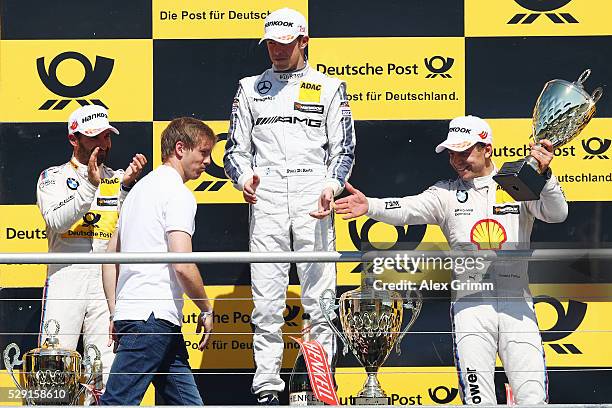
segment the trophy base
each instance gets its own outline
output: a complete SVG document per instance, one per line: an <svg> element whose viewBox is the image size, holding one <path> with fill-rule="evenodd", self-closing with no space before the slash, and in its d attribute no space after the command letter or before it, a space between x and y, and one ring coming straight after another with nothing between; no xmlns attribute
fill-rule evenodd
<svg viewBox="0 0 612 408"><path fill-rule="evenodd" d="M391 403L390 398L388 397L355 397L354 400L354 404L357 405L390 405Z"/></svg>
<svg viewBox="0 0 612 408"><path fill-rule="evenodd" d="M504 163L498 173L493 178L501 188L509 194L515 201L530 201L539 199L541 191L546 183L546 179L541 175L523 159L517 161Z"/></svg>

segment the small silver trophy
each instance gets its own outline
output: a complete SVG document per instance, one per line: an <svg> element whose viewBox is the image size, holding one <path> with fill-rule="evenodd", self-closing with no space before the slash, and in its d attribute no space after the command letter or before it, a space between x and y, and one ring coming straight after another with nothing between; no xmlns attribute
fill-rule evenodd
<svg viewBox="0 0 612 408"><path fill-rule="evenodd" d="M25 404L30 405L77 405L86 385L91 384L94 379L94 371L92 367L101 363L100 352L95 345L87 345L85 352L85 358L81 364L81 356L77 351L61 348L57 337L60 327L56 320L51 319L45 322L44 330L48 337L43 345L24 354L23 359L19 361L20 347L14 343L9 344L3 353L4 363ZM16 378L14 368L21 365L20 381ZM84 372L91 372L84 384L80 384ZM90 349L94 351L95 355L94 364L90 362L89 353ZM49 328L50 322L55 325L55 333L50 333ZM16 351L12 359L11 351Z"/></svg>
<svg viewBox="0 0 612 408"><path fill-rule="evenodd" d="M534 107L533 114L533 131L532 136L537 145L541 139L550 139L555 149L569 142L576 137L589 122L595 113L595 105L604 92L600 86L590 95L583 89L583 84L590 75L591 69L586 69L575 83L569 82L564 80L556 79L546 83ZM514 162L506 162L493 178L511 197L518 201L529 201L538 199L547 179L542 176L537 160L530 155L525 158Z"/></svg>
<svg viewBox="0 0 612 408"><path fill-rule="evenodd" d="M401 354L400 344L403 337L415 322L421 310L422 304L422 297L419 291L408 291L405 301L398 292L387 290L375 290L367 281L372 278L366 278L361 288L344 293L339 297L339 306L335 304L336 298L334 290L329 289L322 293L320 299L320 305L323 315L328 323L344 344L343 352L344 356L350 348L360 363L365 367L368 377L362 389L355 399L355 405L390 405L390 399L382 389L377 378L378 369L386 360L395 344L397 354ZM343 333L339 332L330 317L334 315L335 309L339 309L339 315ZM411 316L403 330L401 328L404 310L411 310Z"/></svg>

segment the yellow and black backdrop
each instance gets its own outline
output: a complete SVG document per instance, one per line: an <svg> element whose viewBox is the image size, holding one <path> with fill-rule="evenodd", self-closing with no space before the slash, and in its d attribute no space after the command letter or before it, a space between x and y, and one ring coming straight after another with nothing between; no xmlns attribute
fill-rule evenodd
<svg viewBox="0 0 612 408"><path fill-rule="evenodd" d="M445 135L449 118L470 113L490 120L495 137L496 165L526 155L533 105L545 81L556 78L574 81L587 66L594 71L586 87L605 86L596 117L579 138L557 151L553 167L571 204L568 221L554 226L535 222L533 242L566 246L597 247L611 241L612 182L612 107L606 85L612 77L612 9L607 0L417 0L409 1L227 0L182 0L80 1L2 0L0 36L0 252L46 252L44 224L35 204L36 180L42 169L68 161L70 153L65 124L71 110L90 103L106 105L121 135L114 137L110 166L123 167L135 152L143 152L151 159L147 171L160 162L159 136L166 123L176 116L194 116L210 124L221 136L210 167L199 180L188 183L199 203L194 247L196 251L248 251L248 209L223 173L222 159L232 98L239 78L261 72L269 66L265 47L257 45L267 13L287 5L306 14L310 27L309 59L312 67L347 81L358 140L356 162L351 181L369 196L414 195L441 178L453 177L445 156L436 156L433 148ZM531 264L530 272L548 365L551 403L609 402L611 398L612 340L610 263L578 259L571 263ZM253 404L249 389L253 370L250 317L249 266L244 264L201 265L200 269L214 299L216 334L204 355L190 348L197 336L187 335L192 365L207 404ZM401 357L391 355L379 377L395 404L459 403L453 363L447 293L431 293L411 334L403 341ZM0 349L15 340L26 351L36 345L45 265L0 265ZM437 226L391 227L365 218L349 222L336 218L338 250L356 250L361 242L414 243L443 241ZM348 374L360 368L352 355L339 357L338 380L343 401L361 386L365 375ZM338 265L339 293L359 283L359 265ZM285 332L297 333L300 322L299 300L288 300ZM195 332L194 306L186 305L184 333ZM284 371L290 368L298 351L287 336ZM292 272L289 298L299 297L296 275ZM503 371L497 374L500 401L505 401ZM1 375L0 386L10 386L8 375Z"/></svg>

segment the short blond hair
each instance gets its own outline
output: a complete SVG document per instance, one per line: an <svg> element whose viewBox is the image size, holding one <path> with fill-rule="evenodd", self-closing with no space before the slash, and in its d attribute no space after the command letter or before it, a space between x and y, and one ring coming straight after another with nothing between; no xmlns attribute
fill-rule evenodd
<svg viewBox="0 0 612 408"><path fill-rule="evenodd" d="M182 117L173 119L163 131L161 137L161 144L162 162L166 162L174 153L176 143L180 141L184 143L187 148L191 150L195 148L204 138L216 143L217 137L213 130L203 122L197 119L190 117Z"/></svg>

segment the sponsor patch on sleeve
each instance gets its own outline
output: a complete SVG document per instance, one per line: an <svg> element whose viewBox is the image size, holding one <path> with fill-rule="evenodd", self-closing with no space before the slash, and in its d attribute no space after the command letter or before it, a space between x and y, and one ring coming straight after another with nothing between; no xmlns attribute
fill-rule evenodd
<svg viewBox="0 0 612 408"><path fill-rule="evenodd" d="M239 100L238 98L234 98L233 100L232 107L232 113L236 113L238 111L239 105Z"/></svg>
<svg viewBox="0 0 612 408"><path fill-rule="evenodd" d="M390 201L385 201L385 209L387 210L392 209L396 209L401 208L401 206L398 200L388 200Z"/></svg>
<svg viewBox="0 0 612 408"><path fill-rule="evenodd" d="M340 102L340 107L341 115L346 117L348 116L352 116L352 113L349 104L348 100L347 100Z"/></svg>

